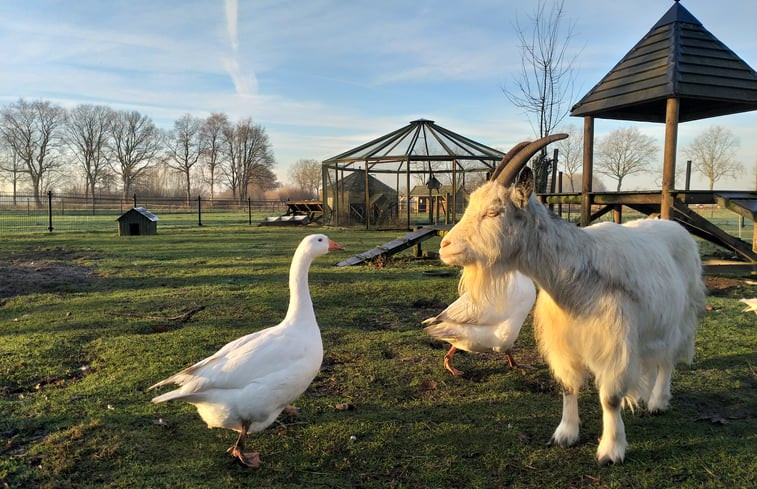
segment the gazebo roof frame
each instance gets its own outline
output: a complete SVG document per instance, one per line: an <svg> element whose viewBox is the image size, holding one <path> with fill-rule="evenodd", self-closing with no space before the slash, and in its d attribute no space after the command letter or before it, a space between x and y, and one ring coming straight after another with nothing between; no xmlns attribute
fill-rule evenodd
<svg viewBox="0 0 757 489"><path fill-rule="evenodd" d="M356 163L365 163L369 165L371 173L389 173L408 172L407 168L403 169L403 165L412 163L455 162L458 170L469 171L488 171L494 168L504 155L503 152L477 142L436 124L434 121L421 118L410 122L408 125L340 154L324 160L323 165L329 168L346 169ZM376 164L389 164L396 163L397 167L393 169L376 168ZM454 171L452 169L434 168L432 171L441 173ZM423 173L429 170L410 168L409 173Z"/></svg>

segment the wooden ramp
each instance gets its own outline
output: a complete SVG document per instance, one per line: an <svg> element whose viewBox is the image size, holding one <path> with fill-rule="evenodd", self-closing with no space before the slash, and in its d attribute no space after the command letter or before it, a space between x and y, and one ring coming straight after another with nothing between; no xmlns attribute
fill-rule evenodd
<svg viewBox="0 0 757 489"><path fill-rule="evenodd" d="M438 236L439 230L435 228L421 228L417 230L367 251L356 255L336 264L340 267L349 266L371 261L381 256L385 257L390 256L413 246L425 240Z"/></svg>

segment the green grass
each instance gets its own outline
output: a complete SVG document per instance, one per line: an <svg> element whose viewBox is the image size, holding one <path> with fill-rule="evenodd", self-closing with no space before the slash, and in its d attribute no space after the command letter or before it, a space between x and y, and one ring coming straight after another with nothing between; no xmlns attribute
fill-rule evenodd
<svg viewBox="0 0 757 489"><path fill-rule="evenodd" d="M407 251L382 266L333 267L334 262L399 236L397 232L325 231L349 250L320 258L310 270L311 291L323 336L325 355L321 372L297 404L300 416L284 418L250 440L264 462L259 470L246 469L224 452L236 436L227 430L208 430L191 406L183 403L151 404L147 386L214 352L229 340L279 322L287 306L286 276L292 251L304 235L321 229L258 228L243 225L161 228L157 236L117 237L114 232L18 235L0 242L1 301L0 310L0 486L58 488L331 487L335 488L550 487L650 488L669 487L755 487L757 468L757 323L753 314L743 313L738 298L757 296L757 287L737 280L720 281L708 301L712 307L701 324L694 366L680 368L674 376L672 409L662 415L624 412L629 446L625 465L599 468L593 458L601 428L601 413L594 389L588 387L579 400L583 424L580 444L569 449L545 446L560 417L561 401L558 389L535 349L530 319L517 342L516 360L535 365L535 370L509 371L499 356L459 354L455 363L466 375L454 378L440 367L446 345L427 338L419 323L455 299L457 276L427 276L423 271L447 269L437 260L414 260ZM184 324L142 316L175 316L199 304L206 307ZM423 249L436 250L439 240L425 241ZM355 409L336 410L338 403L350 403Z"/></svg>

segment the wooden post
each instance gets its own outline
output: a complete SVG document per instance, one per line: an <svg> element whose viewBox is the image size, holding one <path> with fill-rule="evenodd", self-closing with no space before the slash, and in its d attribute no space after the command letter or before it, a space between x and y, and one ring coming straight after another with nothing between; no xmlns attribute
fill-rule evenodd
<svg viewBox="0 0 757 489"><path fill-rule="evenodd" d="M322 191L321 196L323 212L323 222L325 223L330 222L331 218L330 214L328 210L329 208L327 204L328 174L328 168L322 164L321 169L321 177Z"/></svg>
<svg viewBox="0 0 757 489"><path fill-rule="evenodd" d="M614 206L613 207L613 218L614 222L618 224L622 224L622 205L616 205Z"/></svg>
<svg viewBox="0 0 757 489"><path fill-rule="evenodd" d="M366 230L370 229L370 206L369 183L369 177L368 173L369 169L368 161L366 159L365 164L365 212Z"/></svg>
<svg viewBox="0 0 757 489"><path fill-rule="evenodd" d="M447 211L445 217L445 224L450 224L450 212L451 214L451 222L456 222L457 196L457 175L456 171L457 167L457 160L453 160L452 163L452 181L451 212L450 209L450 201L448 197L447 204Z"/></svg>
<svg viewBox="0 0 757 489"><path fill-rule="evenodd" d="M410 163L409 159L405 161L406 167L406 195L407 207L406 211L407 219L407 224L409 230L411 226L410 220L411 214L411 200L410 177Z"/></svg>
<svg viewBox="0 0 757 489"><path fill-rule="evenodd" d="M591 198L590 193L592 189L593 156L594 136L594 118L591 116L584 116L583 154L582 196L581 201L581 210L580 225L583 227L590 225L591 207Z"/></svg>
<svg viewBox="0 0 757 489"><path fill-rule="evenodd" d="M661 194L661 202L660 217L663 219L671 219L673 205L672 198L672 193L675 183L675 161L677 141L677 135L679 112L679 101L676 97L667 99L666 116L666 125L664 154L663 165L663 174Z"/></svg>

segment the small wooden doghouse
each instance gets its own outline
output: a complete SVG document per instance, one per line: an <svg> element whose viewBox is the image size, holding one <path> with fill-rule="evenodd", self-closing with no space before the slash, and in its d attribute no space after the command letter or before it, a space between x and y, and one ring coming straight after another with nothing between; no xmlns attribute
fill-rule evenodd
<svg viewBox="0 0 757 489"><path fill-rule="evenodd" d="M158 217L142 207L134 207L126 212L117 219L118 223L118 236L153 235L157 233L157 225Z"/></svg>

